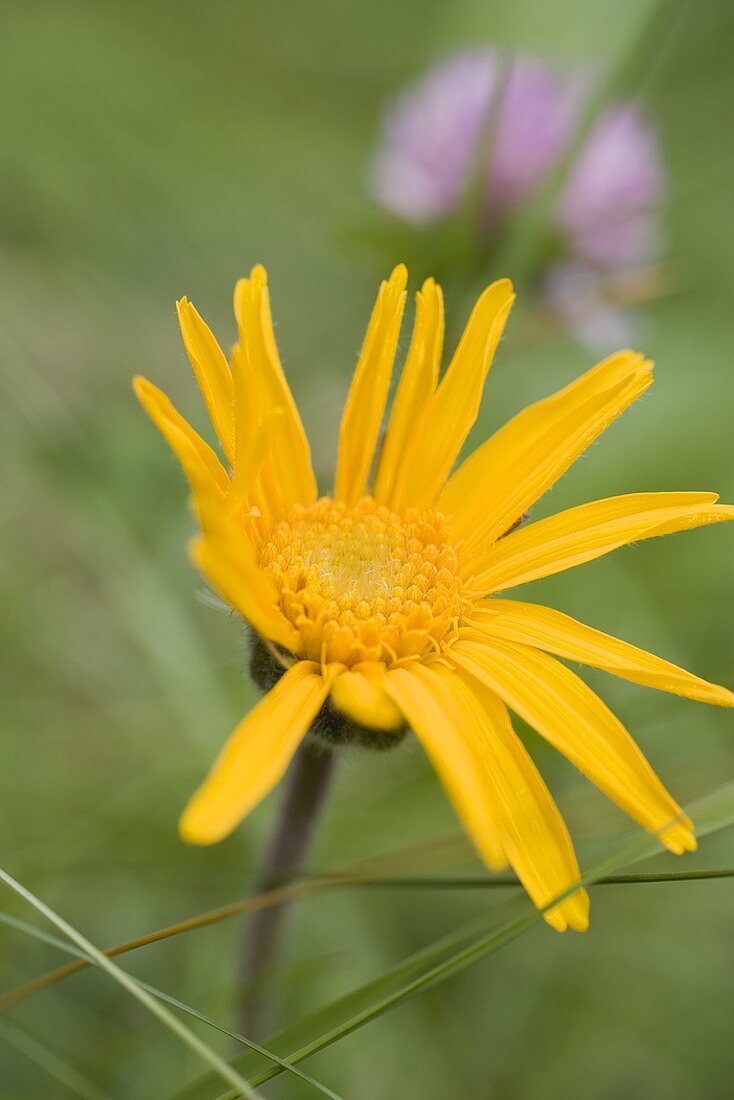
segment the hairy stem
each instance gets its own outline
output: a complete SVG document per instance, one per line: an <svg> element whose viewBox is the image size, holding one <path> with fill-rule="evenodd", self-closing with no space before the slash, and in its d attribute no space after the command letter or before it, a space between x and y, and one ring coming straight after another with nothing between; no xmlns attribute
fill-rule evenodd
<svg viewBox="0 0 734 1100"><path fill-rule="evenodd" d="M302 744L293 760L286 779L286 790L274 830L264 858L256 892L260 893L276 888L295 878L302 872L321 811L325 803L334 770L335 754L322 745L307 739ZM269 1016L272 1009L272 992L269 981L277 959L284 923L289 907L282 906L257 910L247 922L242 949L241 1024L243 1033L249 1036L263 1035L270 1025Z"/></svg>

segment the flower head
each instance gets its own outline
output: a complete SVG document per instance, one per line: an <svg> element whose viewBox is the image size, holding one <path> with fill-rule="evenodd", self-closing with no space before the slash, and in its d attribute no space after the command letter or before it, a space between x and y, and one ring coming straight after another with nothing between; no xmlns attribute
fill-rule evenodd
<svg viewBox="0 0 734 1100"><path fill-rule="evenodd" d="M536 905L545 906L579 879L578 866L566 827L533 761L512 728L509 710L522 717L626 811L676 853L696 847L691 824L660 782L629 734L595 694L558 657L602 668L630 680L721 706L734 706L733 693L548 608L499 596L510 588L596 558L632 541L734 518L734 508L719 504L713 493L641 493L588 503L516 530L516 522L606 427L651 384L651 363L627 350L605 360L567 388L520 413L456 469L454 465L477 413L484 382L514 298L510 282L501 279L483 291L444 375L440 369L444 326L442 295L432 279L417 294L416 322L383 442L378 446L406 294L407 273L401 265L380 288L344 412L333 495L318 496L307 440L280 364L273 334L265 272L258 266L234 293L239 338L229 363L204 321L185 298L178 305L183 338L221 447L224 462L150 381L136 379L136 394L187 472L201 529L192 554L203 573L280 661L285 671L262 701L238 726L183 814L180 830L189 842L208 844L223 838L279 782L299 744L320 715L340 713L376 740L411 727L430 758L484 863L495 869L512 864ZM588 895L580 888L544 914L553 927L583 929L588 921Z"/></svg>
<svg viewBox="0 0 734 1100"><path fill-rule="evenodd" d="M577 128L590 81L580 73L563 74L543 61L521 55L504 56L492 49L475 49L454 55L435 67L393 103L386 114L373 177L373 189L380 202L399 217L420 225L446 216L455 208L474 172L484 173L485 213L492 226L533 195L569 144ZM611 106L599 118L572 166L553 213L554 228L571 256L603 271L652 262L661 250L657 211L665 183L656 134L633 103Z"/></svg>

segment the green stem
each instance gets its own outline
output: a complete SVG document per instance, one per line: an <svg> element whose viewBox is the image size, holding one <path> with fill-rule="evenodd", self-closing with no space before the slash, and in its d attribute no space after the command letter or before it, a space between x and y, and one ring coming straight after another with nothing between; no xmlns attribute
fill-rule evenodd
<svg viewBox="0 0 734 1100"><path fill-rule="evenodd" d="M334 754L320 744L308 739L301 744L287 776L287 787L274 832L264 859L256 893L266 892L296 878L301 874L311 842L331 784L335 760ZM270 983L281 942L284 921L289 907L285 904L256 911L247 923L242 952L242 983L241 1029L244 1034L256 1037L268 1030L272 999Z"/></svg>

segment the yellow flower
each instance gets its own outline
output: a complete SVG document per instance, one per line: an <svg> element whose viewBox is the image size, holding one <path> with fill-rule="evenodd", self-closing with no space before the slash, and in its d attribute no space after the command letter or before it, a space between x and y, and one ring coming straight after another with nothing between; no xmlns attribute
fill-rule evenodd
<svg viewBox="0 0 734 1100"><path fill-rule="evenodd" d="M511 725L508 708L532 726L614 801L676 854L696 848L692 827L623 726L580 678L555 658L596 666L635 682L721 706L734 706L732 692L548 608L498 597L504 591L601 556L630 542L734 518L734 507L718 504L715 493L638 493L592 502L514 530L521 516L566 470L607 425L651 385L651 363L640 354L622 350L564 389L524 410L451 472L477 414L483 385L514 298L509 280L496 281L481 294L446 372L440 371L444 325L441 289L429 278L418 293L415 327L382 445L378 445L405 301L407 272L399 265L380 289L342 417L334 495L319 497L307 440L277 355L265 271L259 266L237 284L234 301L239 337L229 363L208 327L186 298L177 304L183 339L225 459L224 463L152 383L137 377L135 392L188 474L202 533L192 546L195 562L219 593L240 613L286 670L271 691L237 727L180 820L183 837L206 845L222 838L280 781L296 749L320 713L337 711L378 737L412 728L434 766L479 854L491 869L512 865L534 902L541 907L578 881L579 870L568 831L536 767ZM584 929L588 922L588 895L580 888L545 914L552 927Z"/></svg>

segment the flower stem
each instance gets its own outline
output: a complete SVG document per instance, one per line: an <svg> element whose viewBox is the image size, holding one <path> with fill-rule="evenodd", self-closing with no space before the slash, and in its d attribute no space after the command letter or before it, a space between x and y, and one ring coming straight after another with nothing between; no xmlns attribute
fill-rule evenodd
<svg viewBox="0 0 734 1100"><path fill-rule="evenodd" d="M286 781L286 790L275 827L263 861L255 893L260 893L284 884L301 874L321 811L325 804L334 769L335 754L321 744L307 738L301 745L292 762ZM246 925L242 949L242 982L241 1025L243 1033L251 1037L264 1034L269 1025L272 996L270 980L279 950L288 905L256 910Z"/></svg>

